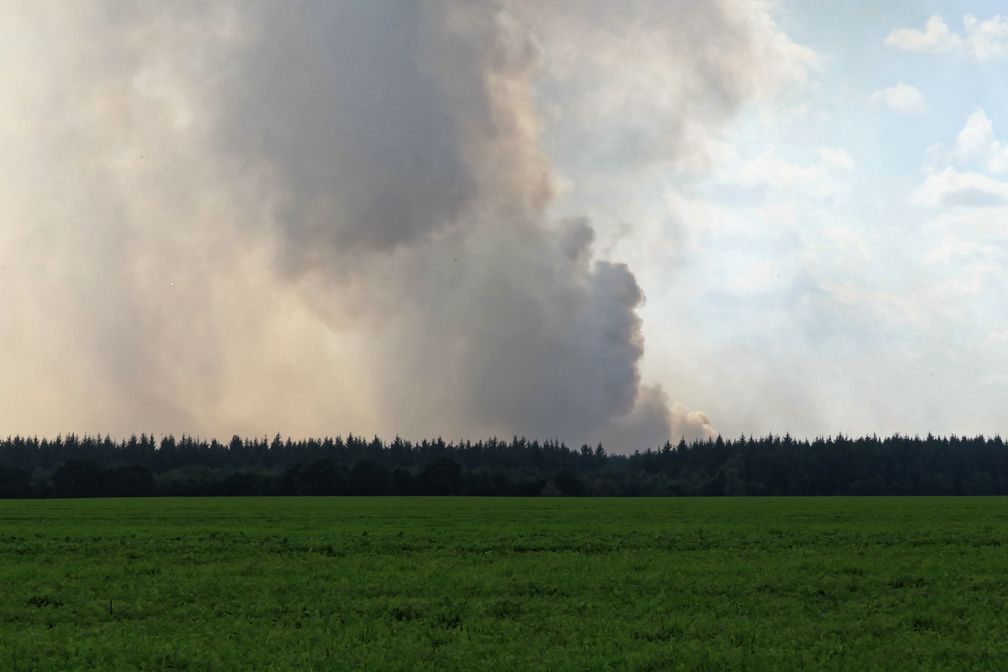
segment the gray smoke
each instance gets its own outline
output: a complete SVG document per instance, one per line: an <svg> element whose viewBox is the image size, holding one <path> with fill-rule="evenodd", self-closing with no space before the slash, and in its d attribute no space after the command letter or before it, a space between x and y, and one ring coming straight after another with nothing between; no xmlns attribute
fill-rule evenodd
<svg viewBox="0 0 1008 672"><path fill-rule="evenodd" d="M645 297L629 267L594 257L592 224L586 217L556 220L548 213L557 181L545 145L541 97L554 89L570 55L550 56L550 46L576 45L581 23L606 19L631 37L643 18L740 36L764 15L741 2L676 4L665 17L649 17L657 3L636 3L630 24L590 3L569 3L566 12L515 2L347 2L119 3L0 5L0 38L15 57L0 65L6 84L0 96L3 185L0 189L0 366L0 426L21 432L336 433L470 436L519 434L596 441L620 451L713 432L707 417L670 403L661 387L642 384L639 368L644 346L637 309ZM695 98L655 151L684 160L696 115L721 124L751 93L752 83L704 52L697 63L709 92L691 84L683 94ZM573 118L559 145L592 144L584 120L603 119L571 104ZM676 48L667 54L677 73L695 62L691 51Z"/></svg>

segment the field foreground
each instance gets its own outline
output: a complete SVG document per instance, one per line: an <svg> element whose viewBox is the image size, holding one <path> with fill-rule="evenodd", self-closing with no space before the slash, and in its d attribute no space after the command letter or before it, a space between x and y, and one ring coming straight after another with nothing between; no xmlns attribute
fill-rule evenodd
<svg viewBox="0 0 1008 672"><path fill-rule="evenodd" d="M191 499L0 501L0 670L214 670L805 669L1008 669L1008 498L667 499L599 499L221 498Z"/></svg>

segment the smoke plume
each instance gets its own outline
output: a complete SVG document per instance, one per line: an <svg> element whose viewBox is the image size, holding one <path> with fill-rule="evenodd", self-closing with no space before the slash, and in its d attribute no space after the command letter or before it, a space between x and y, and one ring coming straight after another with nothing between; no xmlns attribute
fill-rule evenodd
<svg viewBox="0 0 1008 672"><path fill-rule="evenodd" d="M702 161L704 135L729 119L757 87L751 56L779 42L761 3L676 3L661 16L656 2L631 2L625 18L606 9L611 3L571 2L546 10L521 1L132 3L109 0L89 3L0 3L0 145L0 427L12 433L100 432L329 434L341 432L462 436L527 434L576 442L601 440L618 451L714 432L706 416L670 402L660 386L642 383L641 288L626 264L595 258L591 219L550 216L557 180L546 134L560 153L620 163ZM635 49L642 30L653 47L669 46L665 71L641 70L674 84L658 109L641 101L642 119L618 97L591 105L573 98L602 90L602 77L623 97L640 94L608 60L622 45ZM697 29L719 37L709 49L674 48L676 35ZM575 74L572 58L589 53L594 74Z"/></svg>

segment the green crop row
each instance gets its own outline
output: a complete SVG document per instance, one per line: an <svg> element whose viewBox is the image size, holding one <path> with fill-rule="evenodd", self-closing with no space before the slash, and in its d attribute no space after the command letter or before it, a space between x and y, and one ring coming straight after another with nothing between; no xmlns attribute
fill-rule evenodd
<svg viewBox="0 0 1008 672"><path fill-rule="evenodd" d="M1008 661L1008 498L533 499L399 498L214 499L0 501L0 670L553 670L1006 669Z"/></svg>

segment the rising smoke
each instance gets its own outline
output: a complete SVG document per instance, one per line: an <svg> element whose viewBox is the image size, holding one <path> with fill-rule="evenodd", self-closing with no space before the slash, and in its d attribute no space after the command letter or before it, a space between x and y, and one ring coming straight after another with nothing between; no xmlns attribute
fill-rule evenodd
<svg viewBox="0 0 1008 672"><path fill-rule="evenodd" d="M557 179L544 135L565 155L603 158L607 165L702 163L703 140L755 93L762 70L752 60L780 41L763 4L729 0L707 3L631 2L617 15L609 3L437 2L359 1L201 3L109 2L0 3L0 144L0 369L0 431L53 434L57 431L323 434L350 431L381 434L469 436L525 434L577 442L602 440L613 450L628 450L714 431L705 415L669 402L665 390L642 382L641 288L627 265L595 258L591 220L551 216ZM614 67L620 44L635 55L643 42L665 66L642 63L640 73L668 80L660 103L624 100L641 92L639 82L613 81L608 100L575 100L604 90L603 79L633 77L625 66ZM578 74L571 64L584 49L593 72ZM703 44L692 31L713 36Z"/></svg>

